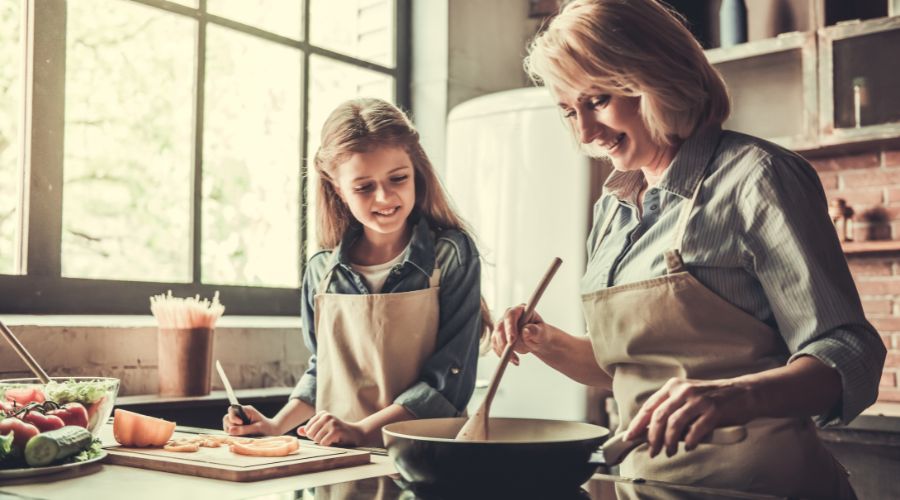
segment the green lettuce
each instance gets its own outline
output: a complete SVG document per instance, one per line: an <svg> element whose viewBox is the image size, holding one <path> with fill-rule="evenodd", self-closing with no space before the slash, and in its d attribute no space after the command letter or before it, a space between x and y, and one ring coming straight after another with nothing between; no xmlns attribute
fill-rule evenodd
<svg viewBox="0 0 900 500"><path fill-rule="evenodd" d="M69 380L64 382L52 382L45 387L45 392L47 399L53 400L60 404L64 404L70 402L77 402L85 404L90 404L102 399L111 388L111 384L107 381L100 380L92 381L81 381Z"/></svg>
<svg viewBox="0 0 900 500"><path fill-rule="evenodd" d="M102 452L102 448L101 441L95 438L87 449L83 450L79 453L71 457L69 461L74 462L83 462L100 456Z"/></svg>

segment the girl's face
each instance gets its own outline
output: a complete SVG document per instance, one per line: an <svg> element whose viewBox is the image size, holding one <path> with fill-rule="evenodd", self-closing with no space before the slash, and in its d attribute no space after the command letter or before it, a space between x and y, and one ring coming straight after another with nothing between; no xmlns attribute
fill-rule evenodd
<svg viewBox="0 0 900 500"><path fill-rule="evenodd" d="M555 88L553 93L558 98L558 104L580 142L585 153L593 157L609 157L617 170L623 171L636 170L643 167L658 168L666 165L658 165L665 156L668 146L655 143L644 123L639 110L641 97L613 95L592 87L581 89L565 89Z"/></svg>
<svg viewBox="0 0 900 500"><path fill-rule="evenodd" d="M415 195L414 169L408 155L402 147L382 147L366 153L356 153L335 169L336 191L349 208L350 212L364 227L367 235L377 238L381 235L401 237L404 233L407 219L415 205Z"/></svg>

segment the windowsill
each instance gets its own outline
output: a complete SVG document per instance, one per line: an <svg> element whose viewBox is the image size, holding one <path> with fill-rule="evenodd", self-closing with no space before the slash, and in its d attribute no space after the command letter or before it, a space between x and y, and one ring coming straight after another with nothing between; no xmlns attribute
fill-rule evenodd
<svg viewBox="0 0 900 500"><path fill-rule="evenodd" d="M15 327L33 326L40 327L83 327L106 328L129 328L156 327L156 320L149 315L10 315L2 317L6 326ZM224 315L217 323L217 328L300 328L301 321L299 316L230 316Z"/></svg>
<svg viewBox="0 0 900 500"><path fill-rule="evenodd" d="M890 417L900 417L900 402L877 402L861 413L864 415Z"/></svg>
<svg viewBox="0 0 900 500"><path fill-rule="evenodd" d="M209 395L197 396L163 396L156 394L148 394L124 396L118 397L116 401L116 407L153 406L204 406L210 404L227 404L227 393L223 390L212 390ZM258 402L273 399L284 401L289 397L293 389L292 387L268 387L270 388L238 389L234 391L238 400L245 404Z"/></svg>

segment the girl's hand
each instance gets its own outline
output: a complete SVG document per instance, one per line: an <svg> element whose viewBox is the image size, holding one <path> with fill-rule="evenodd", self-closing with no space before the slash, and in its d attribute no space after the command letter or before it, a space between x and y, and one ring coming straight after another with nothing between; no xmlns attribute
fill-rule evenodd
<svg viewBox="0 0 900 500"><path fill-rule="evenodd" d="M518 354L533 353L540 353L551 343L551 329L547 327L538 313L534 311L529 322L519 331L518 323L526 308L524 304L507 309L503 315L496 323L491 339L492 349L500 357L507 345L514 342L521 337L521 341L516 344L510 361L517 366L520 362Z"/></svg>
<svg viewBox="0 0 900 500"><path fill-rule="evenodd" d="M307 437L322 446L330 446L334 444L348 446L362 445L366 440L366 431L357 423L346 422L325 411L320 411L303 426L298 429L298 435Z"/></svg>
<svg viewBox="0 0 900 500"><path fill-rule="evenodd" d="M752 394L749 385L730 379L708 381L671 378L664 386L648 398L632 420L627 431L627 439L634 439L646 432L651 457L655 456L665 447L666 455L670 457L676 453L679 441L684 441L686 450L693 450L703 437L711 433L716 427L746 423L756 417Z"/></svg>
<svg viewBox="0 0 900 500"><path fill-rule="evenodd" d="M251 420L251 424L243 424L241 419L230 410L223 418L223 429L227 434L237 436L252 434L261 435L277 435L281 434L278 430L277 426L273 420L268 418L263 415L251 405L243 405L243 410L247 417Z"/></svg>

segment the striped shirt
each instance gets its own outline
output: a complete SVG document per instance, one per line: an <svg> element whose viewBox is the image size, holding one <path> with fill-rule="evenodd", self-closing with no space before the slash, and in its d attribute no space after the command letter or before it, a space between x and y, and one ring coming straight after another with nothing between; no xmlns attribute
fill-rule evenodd
<svg viewBox="0 0 900 500"><path fill-rule="evenodd" d="M705 175L683 242L682 255L689 271L704 285L735 306L776 329L784 340L784 362L802 355L811 355L841 373L843 393L841 402L828 413L816 417L817 424L847 423L875 401L886 354L885 346L873 326L865 319L860 300L828 213L825 194L815 170L798 155L766 141L734 132L707 128L684 142L658 185L646 191L641 212L637 206L637 197L644 180L642 171L614 172L604 186L604 193L594 206L594 225L588 239L588 265L581 284L582 293L666 275L664 251L672 247L676 222L683 203L689 203L696 178ZM620 205L606 236L601 242L599 227L615 204Z"/></svg>

